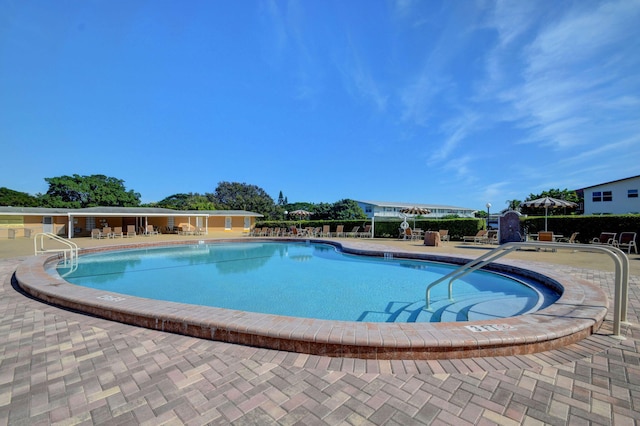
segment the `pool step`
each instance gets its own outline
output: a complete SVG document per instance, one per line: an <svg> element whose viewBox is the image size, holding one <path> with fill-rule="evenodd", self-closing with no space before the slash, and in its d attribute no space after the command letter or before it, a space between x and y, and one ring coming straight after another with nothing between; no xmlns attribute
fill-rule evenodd
<svg viewBox="0 0 640 426"><path fill-rule="evenodd" d="M489 294L477 294L469 297L459 296L452 302L447 299L432 302L430 311L424 310L424 301L414 302L393 302L388 305L384 312L369 312L358 320L363 321L390 322L442 322L471 321L504 317L516 315L526 310L527 301L517 297L500 293L493 293Z"/></svg>

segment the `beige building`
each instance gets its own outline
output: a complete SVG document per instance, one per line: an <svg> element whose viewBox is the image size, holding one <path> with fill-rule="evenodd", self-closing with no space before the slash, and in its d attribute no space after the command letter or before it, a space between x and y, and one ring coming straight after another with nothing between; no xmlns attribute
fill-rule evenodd
<svg viewBox="0 0 640 426"><path fill-rule="evenodd" d="M17 236L28 236L34 233L47 232L71 238L91 235L92 229L121 227L125 229L130 225L134 226L138 232L146 229L147 225L151 225L161 233L177 232L185 226L191 229L200 229L206 234L213 231L249 231L255 224L256 218L263 217L261 214L239 210L191 211L182 211L160 208L132 207L97 207L78 209L12 207L0 206L0 238L13 238Z"/></svg>

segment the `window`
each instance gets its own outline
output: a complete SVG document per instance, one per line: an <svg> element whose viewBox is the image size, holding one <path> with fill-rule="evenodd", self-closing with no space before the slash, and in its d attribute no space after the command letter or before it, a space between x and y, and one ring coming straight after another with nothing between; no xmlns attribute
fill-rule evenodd
<svg viewBox="0 0 640 426"><path fill-rule="evenodd" d="M638 198L638 189L631 189L629 190L628 191L628 198Z"/></svg>
<svg viewBox="0 0 640 426"><path fill-rule="evenodd" d="M602 200L602 193L599 191L594 191L592 195L593 198L592 199L593 202L601 202Z"/></svg>
<svg viewBox="0 0 640 426"><path fill-rule="evenodd" d="M612 191L603 191L602 194L602 200L603 202L612 201Z"/></svg>

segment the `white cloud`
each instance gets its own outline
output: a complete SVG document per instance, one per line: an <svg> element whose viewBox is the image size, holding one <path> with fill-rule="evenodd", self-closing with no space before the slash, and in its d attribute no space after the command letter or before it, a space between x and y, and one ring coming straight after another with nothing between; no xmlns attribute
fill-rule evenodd
<svg viewBox="0 0 640 426"><path fill-rule="evenodd" d="M288 41L287 26L281 10L279 9L278 4L275 0L268 0L261 3L260 14L264 28L264 35L263 42L266 52L264 56L265 60L272 63L279 62L287 47Z"/></svg>
<svg viewBox="0 0 640 426"><path fill-rule="evenodd" d="M471 133L476 129L479 116L476 112L467 112L461 114L454 119L442 125L442 132L446 135L445 139L441 144L439 148L434 151L429 161L431 164L440 162L448 158L459 144Z"/></svg>
<svg viewBox="0 0 640 426"><path fill-rule="evenodd" d="M524 33L529 30L531 26L535 21L535 16L540 12L536 8L536 2L530 1L521 1L517 2L506 0L499 0L495 2L495 6L491 20L491 25L497 30L499 39L499 47L504 48L506 47Z"/></svg>
<svg viewBox="0 0 640 426"><path fill-rule="evenodd" d="M467 155L468 156L461 156L450 159L444 162L443 161L442 171L447 172L449 176L454 176L460 179L472 178L472 168L468 165L474 161L474 160L471 156Z"/></svg>
<svg viewBox="0 0 640 426"><path fill-rule="evenodd" d="M485 84L483 94L488 94L488 87L497 88L496 100L513 105L508 115L521 127L529 130L529 136L519 142L539 143L560 149L597 144L619 137L621 128L638 129L638 100L635 94L640 90L640 80L636 71L640 63L638 43L627 38L640 20L640 1L621 1L616 2L582 3L565 12L558 11L557 16L547 17L536 11L529 11L532 18L523 25L527 30L520 29L522 13L506 13L501 2L497 2L494 23L500 35L499 44L486 59L489 82ZM545 22L536 21L536 17L546 18ZM514 19L509 23L508 18L513 15ZM538 3L526 2L530 6Z"/></svg>
<svg viewBox="0 0 640 426"><path fill-rule="evenodd" d="M506 199L504 199L505 188L509 187L511 183L506 181L502 181L488 184L484 186L480 193L482 194L481 198L486 200L492 204L491 210L495 212L501 210L506 207Z"/></svg>
<svg viewBox="0 0 640 426"><path fill-rule="evenodd" d="M339 67L343 75L346 89L353 97L357 98L364 99L372 104L375 110L381 112L385 110L388 98L381 90L378 83L374 77L370 68L360 54L351 37L349 39L346 60Z"/></svg>
<svg viewBox="0 0 640 426"><path fill-rule="evenodd" d="M426 72L418 76L416 80L401 91L400 97L403 107L401 119L420 126L425 126L427 123L431 114L430 110L433 100L441 90L440 87L431 80Z"/></svg>

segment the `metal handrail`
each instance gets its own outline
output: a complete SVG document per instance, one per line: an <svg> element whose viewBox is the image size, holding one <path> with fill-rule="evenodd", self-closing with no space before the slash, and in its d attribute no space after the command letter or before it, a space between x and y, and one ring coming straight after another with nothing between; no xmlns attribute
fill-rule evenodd
<svg viewBox="0 0 640 426"><path fill-rule="evenodd" d="M78 245L71 241L65 239L55 234L51 233L39 233L34 236L34 254L37 255L42 253L51 252L63 252L65 264L68 261L67 256L68 251L71 262L78 259ZM68 248L54 249L44 249L44 236L50 239L58 242L63 244ZM38 247L38 237L40 237L40 244Z"/></svg>
<svg viewBox="0 0 640 426"><path fill-rule="evenodd" d="M510 242L502 245L469 262L450 273L429 284L426 290L426 298L425 309L430 310L430 292L432 287L448 279L449 283L449 299L452 300L452 287L454 281L518 249L527 247L532 248L546 248L557 249L564 248L576 251L602 252L609 255L614 262L615 270L614 315L613 338L624 339L620 334L621 322L627 323L628 292L629 280L629 259L623 251L616 247L605 245L572 244L566 243L540 242Z"/></svg>

